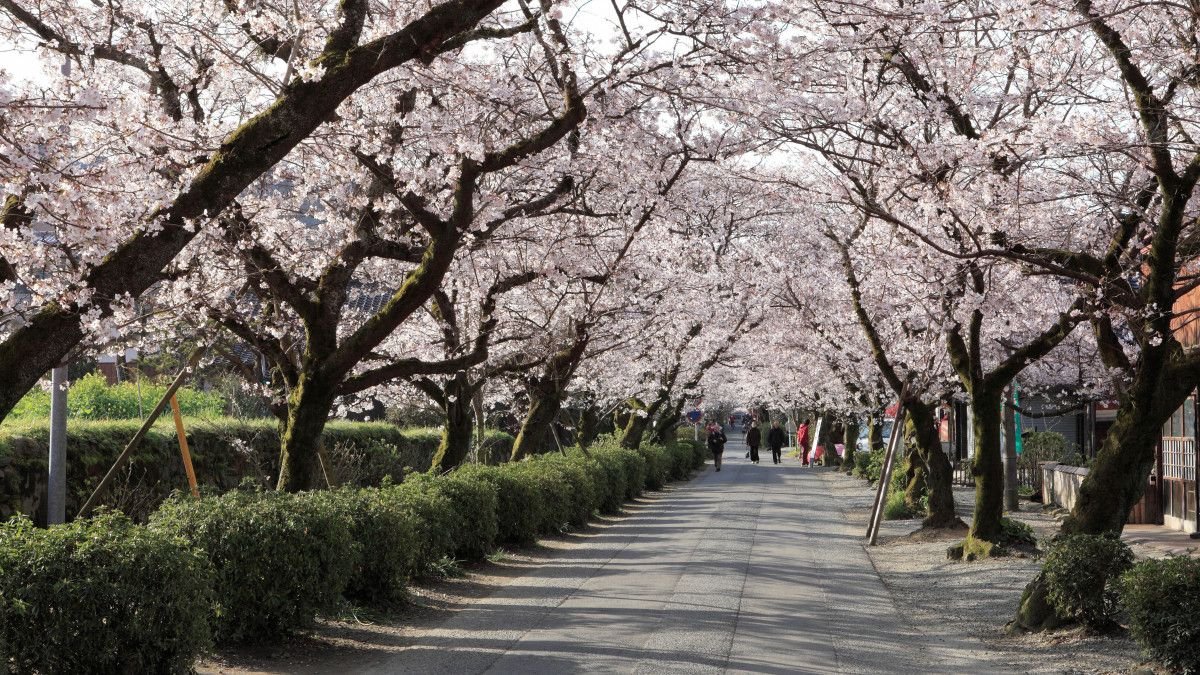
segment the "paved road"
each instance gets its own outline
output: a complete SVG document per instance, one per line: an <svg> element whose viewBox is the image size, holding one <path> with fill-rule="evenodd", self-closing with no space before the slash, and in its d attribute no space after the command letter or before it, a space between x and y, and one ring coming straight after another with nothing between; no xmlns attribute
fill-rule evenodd
<svg viewBox="0 0 1200 675"><path fill-rule="evenodd" d="M962 665L940 663L939 651L900 616L861 546L861 529L849 527L816 471L799 467L795 460L772 466L769 454L760 466L743 459L744 446L733 440L722 473L711 469L657 500L633 507L631 516L462 612L400 654L385 658L365 673L521 673L602 672L643 673L898 673L963 672Z"/></svg>

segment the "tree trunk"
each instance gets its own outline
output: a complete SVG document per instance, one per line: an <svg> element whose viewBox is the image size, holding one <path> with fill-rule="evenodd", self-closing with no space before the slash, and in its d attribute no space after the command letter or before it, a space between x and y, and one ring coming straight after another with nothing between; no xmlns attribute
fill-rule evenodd
<svg viewBox="0 0 1200 675"><path fill-rule="evenodd" d="M846 422L844 427L843 444L845 448L841 465L841 470L846 473L853 471L856 459L856 450L857 442L860 431L860 424L857 418L852 418Z"/></svg>
<svg viewBox="0 0 1200 675"><path fill-rule="evenodd" d="M1001 397L999 392L980 386L971 392L970 404L972 416L974 440L972 470L975 483L975 501L974 514L968 538L999 544L1003 512L1004 480L1001 440Z"/></svg>
<svg viewBox="0 0 1200 675"><path fill-rule="evenodd" d="M652 413L643 402L633 397L629 402L630 415L624 429L620 441L621 447L629 449L637 449L640 445L651 418Z"/></svg>
<svg viewBox="0 0 1200 675"><path fill-rule="evenodd" d="M600 432L600 419L598 406L590 404L584 407L581 413L577 441L580 447L586 449L592 445L598 437Z"/></svg>
<svg viewBox="0 0 1200 675"><path fill-rule="evenodd" d="M553 443L551 438L552 426L561 408L562 393L554 386L543 385L535 388L531 391L529 410L513 445L510 461L518 461L526 457L546 452L553 449Z"/></svg>
<svg viewBox="0 0 1200 675"><path fill-rule="evenodd" d="M441 441L432 461L431 470L441 473L451 470L460 465L470 452L473 432L473 417L472 400L474 392L467 382L465 373L460 373L447 383L445 390L444 409L445 417Z"/></svg>
<svg viewBox="0 0 1200 675"><path fill-rule="evenodd" d="M912 513L922 513L926 510L921 500L928 494L927 470L918 445L916 439L908 434L906 429L902 447L905 454L905 504Z"/></svg>
<svg viewBox="0 0 1200 675"><path fill-rule="evenodd" d="M322 434L336 395L334 387L303 373L288 399L288 416L281 435L281 461L277 489L290 492L315 489L327 483L321 464L321 450Z"/></svg>
<svg viewBox="0 0 1200 675"><path fill-rule="evenodd" d="M920 401L909 401L906 407L908 412L905 425L905 433L914 439L919 457L925 468L925 477L929 498L928 514L923 523L923 527L940 528L952 527L961 524L955 513L952 485L952 468L941 447L932 407Z"/></svg>
<svg viewBox="0 0 1200 675"><path fill-rule="evenodd" d="M883 449L885 444L883 438L883 427L882 420L873 414L868 420L868 432L867 436L868 444L868 452L872 452Z"/></svg>

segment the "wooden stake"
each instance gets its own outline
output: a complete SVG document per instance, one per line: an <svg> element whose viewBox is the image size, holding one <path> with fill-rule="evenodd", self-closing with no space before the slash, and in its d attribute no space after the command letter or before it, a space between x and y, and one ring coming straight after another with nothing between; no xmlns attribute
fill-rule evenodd
<svg viewBox="0 0 1200 675"><path fill-rule="evenodd" d="M187 364L180 372L159 401L138 431L126 446L78 513L77 518L86 517L97 504L100 498L113 481L118 471L128 459L133 450L146 434L167 406L170 400L186 380L188 375L197 365L205 350L201 348L197 348L190 357Z"/></svg>
<svg viewBox="0 0 1200 675"><path fill-rule="evenodd" d="M879 479L875 501L867 532L868 544L872 546L876 544L884 505L886 501L887 492L894 466L895 455L902 433L904 418L906 411L904 403L907 386L906 384L901 393L887 449L885 455L885 461L882 474Z"/></svg>
<svg viewBox="0 0 1200 675"><path fill-rule="evenodd" d="M200 498L196 477L187 441L179 404L176 395L172 393L170 400L180 451L188 482L191 493L196 499Z"/></svg>

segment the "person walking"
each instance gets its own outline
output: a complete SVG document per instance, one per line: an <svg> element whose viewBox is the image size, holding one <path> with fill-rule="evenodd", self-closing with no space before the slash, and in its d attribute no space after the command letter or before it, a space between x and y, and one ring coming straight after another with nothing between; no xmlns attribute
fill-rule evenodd
<svg viewBox="0 0 1200 675"><path fill-rule="evenodd" d="M767 438L767 443L771 450L773 462L775 464L781 464L781 459L782 447L786 438L785 434L778 421L772 421L772 428L768 431Z"/></svg>
<svg viewBox="0 0 1200 675"><path fill-rule="evenodd" d="M746 433L746 443L749 447L749 457L753 464L759 464L759 448L761 441L761 430L756 426L750 426Z"/></svg>
<svg viewBox="0 0 1200 675"><path fill-rule="evenodd" d="M713 456L714 463L716 471L720 472L722 463L722 458L727 438L719 423L714 423L710 425L707 440L707 446Z"/></svg>
<svg viewBox="0 0 1200 675"><path fill-rule="evenodd" d="M802 466L809 466L810 462L809 454L810 452L810 435L809 431L810 421L807 417L797 429L797 444L801 460Z"/></svg>

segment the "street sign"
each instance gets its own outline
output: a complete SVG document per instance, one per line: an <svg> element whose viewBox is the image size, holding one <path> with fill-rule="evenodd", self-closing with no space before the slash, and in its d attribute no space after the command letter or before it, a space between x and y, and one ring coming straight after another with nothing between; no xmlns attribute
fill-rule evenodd
<svg viewBox="0 0 1200 675"><path fill-rule="evenodd" d="M698 410L693 410L687 413L687 419L693 423L697 423L701 420L703 415L702 411Z"/></svg>

